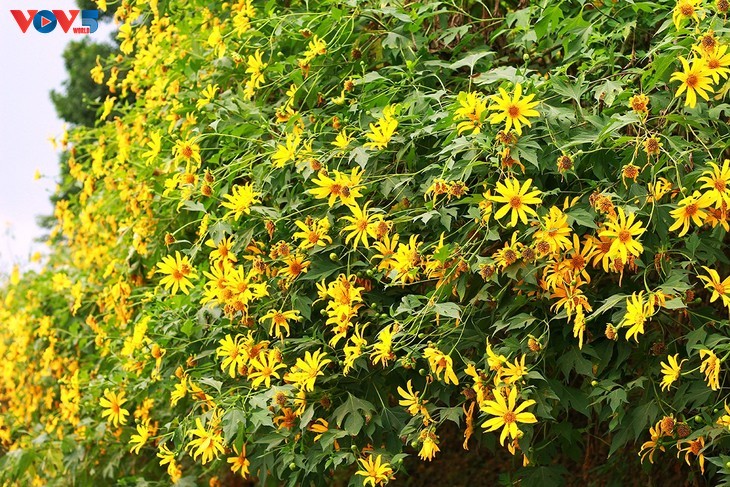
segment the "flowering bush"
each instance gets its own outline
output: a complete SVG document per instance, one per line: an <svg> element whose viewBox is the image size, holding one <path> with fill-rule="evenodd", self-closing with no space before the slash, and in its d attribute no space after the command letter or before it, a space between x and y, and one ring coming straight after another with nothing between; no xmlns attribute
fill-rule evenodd
<svg viewBox="0 0 730 487"><path fill-rule="evenodd" d="M99 101L99 121L94 128L78 127L66 135L67 169L59 188L50 248L42 271L14 272L1 292L0 473L6 485L121 483L235 484L234 477L257 478L263 484L324 484L337 472L354 485L383 486L407 475L407 455L431 462L446 448L439 435L449 422L463 430L463 450L504 448L520 460L510 479L536 485L565 484L563 462L583 458L594 479L651 470L651 463L690 464L682 475L703 475L720 484L730 473L730 412L726 392L730 274L727 244L730 171L726 96L730 63L726 0L618 2L497 2L494 8L473 1L373 2L368 0L291 2L124 2L118 9L120 54L99 62L90 75L116 95Z"/></svg>

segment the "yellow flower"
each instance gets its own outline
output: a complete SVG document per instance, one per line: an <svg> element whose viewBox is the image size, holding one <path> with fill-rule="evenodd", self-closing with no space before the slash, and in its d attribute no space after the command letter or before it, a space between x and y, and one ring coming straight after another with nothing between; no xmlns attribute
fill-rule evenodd
<svg viewBox="0 0 730 487"><path fill-rule="evenodd" d="M613 239L609 252L614 257L619 256L625 264L629 255L638 256L643 252L643 246L633 237L642 235L646 230L642 227L642 222L638 220L635 221L635 214L631 213L627 216L622 207L618 209L618 216L608 221L605 225L606 229L599 233L600 238L604 237Z"/></svg>
<svg viewBox="0 0 730 487"><path fill-rule="evenodd" d="M713 80L716 84L720 82L720 78L727 79L730 74L730 53L727 53L728 45L724 44L720 44L716 48L702 54L702 60L706 68Z"/></svg>
<svg viewBox="0 0 730 487"><path fill-rule="evenodd" d="M399 386L396 388L402 399L399 400L399 405L406 408L409 413L414 416L418 414L422 414L430 419L428 412L425 407L425 404L429 401L424 401L419 398L419 393L413 391L412 385L412 381L408 379L407 386L407 391Z"/></svg>
<svg viewBox="0 0 730 487"><path fill-rule="evenodd" d="M193 268L188 256L181 257L180 251L175 251L175 258L171 255L164 256L162 262L157 263L157 272L166 275L161 279L160 283L164 285L165 289L171 289L171 294L175 295L179 288L185 295L189 294L189 290L193 285L190 279L197 279L197 271Z"/></svg>
<svg viewBox="0 0 730 487"><path fill-rule="evenodd" d="M647 454L649 455L649 460L653 465L653 457L657 448L664 453L666 447L659 445L659 441L663 435L661 427L661 421L658 421L654 427L649 429L651 439L643 443L638 454L641 456L641 462L643 463Z"/></svg>
<svg viewBox="0 0 730 487"><path fill-rule="evenodd" d="M660 199L671 191L673 187L673 184L665 178L661 177L654 183L649 183L648 186L649 195L647 198L647 202L658 202Z"/></svg>
<svg viewBox="0 0 730 487"><path fill-rule="evenodd" d="M327 46L326 41L318 36L319 35L314 35L310 41L307 50L304 51L304 57L301 61L301 63L306 65L312 61L316 56L321 55L325 55L327 52L326 48Z"/></svg>
<svg viewBox="0 0 730 487"><path fill-rule="evenodd" d="M389 480L393 478L393 471L389 463L386 462L382 462L382 455L378 455L375 459L371 453L368 458L358 459L362 468L355 473L366 478L363 479L363 485L365 486L369 485L373 487L380 486L387 484Z"/></svg>
<svg viewBox="0 0 730 487"><path fill-rule="evenodd" d="M158 446L158 452L156 456L161 459L159 463L160 466L163 466L167 464L170 465L175 463L175 453L170 450L166 443L160 443Z"/></svg>
<svg viewBox="0 0 730 487"><path fill-rule="evenodd" d="M702 4L702 0L678 0L673 12L673 21L676 29L680 29L680 24L683 19L691 19L699 23L699 14L702 10L698 7Z"/></svg>
<svg viewBox="0 0 730 487"><path fill-rule="evenodd" d="M358 323L355 327L355 331L343 349L345 355L343 371L343 374L347 375L350 370L354 365L355 360L361 356L363 352L363 347L367 346L367 340L363 338L362 334L367 325L362 326Z"/></svg>
<svg viewBox="0 0 730 487"><path fill-rule="evenodd" d="M140 424L136 426L137 434L132 435L129 442L133 446L129 451L134 453L139 454L140 449L144 446L147 441L149 437L149 427L144 424Z"/></svg>
<svg viewBox="0 0 730 487"><path fill-rule="evenodd" d="M115 427L121 424L122 425L126 424L126 418L129 414L129 411L121 406L126 402L124 390L117 394L105 388L103 397L99 399L99 405L105 409L102 413L102 418L107 417L108 422L112 423Z"/></svg>
<svg viewBox="0 0 730 487"><path fill-rule="evenodd" d="M723 204L727 207L730 207L730 160L726 159L721 167L711 161L709 164L713 169L704 171L698 181L704 183L700 189L708 189L705 193L710 199L715 208L722 208Z"/></svg>
<svg viewBox="0 0 730 487"><path fill-rule="evenodd" d="M243 213L250 214L250 209L253 204L260 202L261 193L254 191L252 182L241 185L234 185L232 189L232 194L228 194L224 196L228 201L223 202L221 206L230 210L225 216L227 219L232 213L234 216L234 220L237 221Z"/></svg>
<svg viewBox="0 0 730 487"><path fill-rule="evenodd" d="M708 92L710 93L714 92L710 73L701 59L693 59L691 66L684 57L679 57L683 67L683 71L678 71L673 73L670 79L672 81L680 81L681 84L675 94L675 98L679 96L686 91L686 95L685 106L692 108L696 107L698 93L704 100L709 100Z"/></svg>
<svg viewBox="0 0 730 487"><path fill-rule="evenodd" d="M288 134L285 143L278 145L275 152L272 157L273 165L276 168L281 168L285 167L286 163L290 161L294 161L296 158L296 154L301 140L299 136L292 134Z"/></svg>
<svg viewBox="0 0 730 487"><path fill-rule="evenodd" d="M704 437L701 436L693 440L681 440L677 442L678 453L677 457L679 458L682 452L685 452L685 460L688 466L690 464L690 454L694 454L697 458L701 469L701 473L704 474L704 467L705 459L703 453L705 445ZM680 449L680 445L684 443L688 445L684 448Z"/></svg>
<svg viewBox="0 0 730 487"><path fill-rule="evenodd" d="M333 170L334 180L323 172L320 172L318 178L311 179L318 187L307 191L318 199L328 199L329 206L332 207L338 197L344 205L352 205L356 204L356 198L362 197L361 190L362 186L360 183L363 174L362 170L358 171L358 168L354 168L350 175Z"/></svg>
<svg viewBox="0 0 730 487"><path fill-rule="evenodd" d="M251 75L250 77L249 84L250 88L254 90L259 88L264 83L264 76L262 72L267 66L267 63L264 63L262 59L262 53L257 49L253 55L249 55L247 63L247 68L245 72Z"/></svg>
<svg viewBox="0 0 730 487"><path fill-rule="evenodd" d="M153 132L150 136L150 140L147 144L149 150L142 155L146 160L146 164L149 165L153 163L157 157L161 150L161 136L159 132Z"/></svg>
<svg viewBox="0 0 730 487"><path fill-rule="evenodd" d="M634 112L641 114L645 114L648 112L648 108L650 100L645 94L641 93L631 97L629 100L629 105Z"/></svg>
<svg viewBox="0 0 730 487"><path fill-rule="evenodd" d="M370 356L373 364L381 363L382 367L386 367L389 361L396 357L392 351L392 340L394 332L392 330L392 325L388 325L379 332L378 337L378 342L374 344L374 349Z"/></svg>
<svg viewBox="0 0 730 487"><path fill-rule="evenodd" d="M329 220L326 217L321 219L302 222L298 220L294 223L301 231L293 233L293 238L297 238L301 239L300 248L307 249L319 246L322 247L332 243L332 239L328 234L330 226Z"/></svg>
<svg viewBox="0 0 730 487"><path fill-rule="evenodd" d="M219 454L224 453L225 449L223 439L219 431L212 429L205 429L202 424L200 418L196 418L196 428L190 431L187 435L197 437L188 443L187 448L193 450L192 455L195 461L202 454L202 462L204 465L215 458L218 458Z"/></svg>
<svg viewBox="0 0 730 487"><path fill-rule="evenodd" d="M271 386L271 381L272 377L279 379L281 378L277 370L282 368L286 368L286 365L279 362L278 358L279 352L275 350L267 350L269 351L259 353L257 357L251 360L248 378L252 382L251 387L256 390L263 382L269 389Z"/></svg>
<svg viewBox="0 0 730 487"><path fill-rule="evenodd" d="M265 315L260 318L260 321L271 320L269 331L269 335L275 336L278 338L283 339L284 337L282 329L286 330L286 336L289 336L290 332L289 324L289 320L298 321L302 319L298 310L282 311L271 309Z"/></svg>
<svg viewBox="0 0 730 487"><path fill-rule="evenodd" d="M523 224L527 224L527 214L537 216L537 212L528 205L539 205L542 201L540 197L541 191L537 189L530 191L532 179L528 179L521 187L518 180L514 178L507 178L503 183L498 181L495 191L498 194L490 197L491 201L504 204L494 215L495 219L500 219L505 216L508 212L511 212L510 226L516 226L519 217Z"/></svg>
<svg viewBox="0 0 730 487"><path fill-rule="evenodd" d="M203 108L214 99L219 87L217 84L208 84L201 94L202 96L197 102L195 107L199 110Z"/></svg>
<svg viewBox="0 0 730 487"><path fill-rule="evenodd" d="M487 420L482 425L488 432L503 428L500 437L500 443L504 446L504 442L508 435L514 440L523 434L516 424L518 423L532 424L538 422L533 413L523 411L528 407L536 403L534 400L527 400L516 406L517 394L517 388L512 386L506 401L499 391L495 389L495 400L486 401L480 408L486 413L496 417Z"/></svg>
<svg viewBox="0 0 730 487"><path fill-rule="evenodd" d="M176 158L181 158L187 161L193 161L199 164L201 164L200 147L193 139L177 140L172 150L173 154Z"/></svg>
<svg viewBox="0 0 730 487"><path fill-rule="evenodd" d="M182 376L179 383L175 385L172 393L170 398L171 402L171 406L176 406L179 401L186 396L188 389L187 384L188 380L186 376Z"/></svg>
<svg viewBox="0 0 730 487"><path fill-rule="evenodd" d="M422 443L422 446L418 456L423 460L426 461L426 460L431 461L440 450L438 446L438 437L433 431L429 430L424 430L419 434L419 439Z"/></svg>
<svg viewBox="0 0 730 487"><path fill-rule="evenodd" d="M214 249L209 255L210 262L218 262L233 263L238 261L236 255L232 252L232 248L234 245L234 237L232 236L221 238L217 245L212 238L205 242L205 245Z"/></svg>
<svg viewBox="0 0 730 487"><path fill-rule="evenodd" d="M323 418L318 418L307 427L307 430L312 432L317 433L314 438L315 443L321 438L323 434L329 431L329 423ZM340 449L335 439L335 450Z"/></svg>
<svg viewBox="0 0 730 487"><path fill-rule="evenodd" d="M706 349L702 349L700 352L700 358L703 359L700 369L700 372L705 374L705 379L712 391L719 390L719 376L721 360L715 355L713 351Z"/></svg>
<svg viewBox="0 0 730 487"><path fill-rule="evenodd" d="M472 134L480 134L484 119L484 113L486 110L486 100L481 94L473 92L460 92L456 97L460 107L455 110L455 120L464 120L457 124L457 132L460 136L464 131L473 130Z"/></svg>
<svg viewBox="0 0 730 487"><path fill-rule="evenodd" d="M681 365L687 359L678 362L679 353L672 356L670 354L667 358L668 363L660 362L662 369L661 371L663 375L661 386L662 390L668 390L674 382L678 380L681 374Z"/></svg>
<svg viewBox="0 0 730 487"><path fill-rule="evenodd" d="M221 369L225 372L227 368L231 378L235 378L236 372L240 366L244 365L246 360L245 348L241 341L244 335L238 335L235 340L229 334L219 341L220 346L217 348L216 353L217 357L225 357L221 364Z"/></svg>
<svg viewBox="0 0 730 487"><path fill-rule="evenodd" d="M383 109L383 116L377 120L376 124L370 123L369 125L370 131L364 135L371 141L364 144L364 148L382 149L386 147L395 133L399 122L393 117L394 108L391 104Z"/></svg>
<svg viewBox="0 0 730 487"><path fill-rule="evenodd" d="M519 380L528 373L525 363L526 356L522 354L521 360L515 359L514 363L506 362L506 366L502 368L499 375L503 382L507 384L513 384Z"/></svg>
<svg viewBox="0 0 730 487"><path fill-rule="evenodd" d="M100 56L96 56L95 66L90 70L90 74L93 81L97 84L102 84L104 79L104 75L103 68L100 63Z"/></svg>
<svg viewBox="0 0 730 487"><path fill-rule="evenodd" d="M282 269L282 273L286 276L287 282L291 282L302 274L307 272L311 262L304 260L305 256L298 254L291 254L284 259L286 266Z"/></svg>
<svg viewBox="0 0 730 487"><path fill-rule="evenodd" d="M409 239L408 244L398 243L398 249L393 257L392 268L395 275L392 279L394 283L399 282L406 284L415 281L419 275L421 260L421 256L418 249L423 243L418 241L418 235L412 235Z"/></svg>
<svg viewBox="0 0 730 487"><path fill-rule="evenodd" d="M514 95L511 99L504 89L499 88L500 95L492 95L493 104L489 106L488 110L498 112L491 115L489 119L491 124L497 124L506 121L505 132L508 132L513 126L518 135L522 135L522 125L531 126L528 117L538 117L539 113L534 108L540 103L531 101L536 95L532 94L522 97L522 87L520 83L516 83L515 88Z"/></svg>
<svg viewBox="0 0 730 487"><path fill-rule="evenodd" d="M572 244L569 237L571 232L571 229L567 221L567 215L561 211L558 207L552 206L548 214L543 217L543 223L540 229L533 234L533 240L537 242L545 242L549 247L549 252L554 254L566 249L570 249ZM544 255L547 252L539 252Z"/></svg>
<svg viewBox="0 0 730 487"><path fill-rule="evenodd" d="M726 402L724 405L725 412L728 414L723 415L719 418L718 419L716 423L722 427L730 429L730 407Z"/></svg>
<svg viewBox="0 0 730 487"><path fill-rule="evenodd" d="M649 156L654 155L660 155L663 145L657 137L652 136L645 139L643 143L645 153Z"/></svg>
<svg viewBox="0 0 730 487"><path fill-rule="evenodd" d="M500 372L504 364L509 362L506 356L499 354L498 356L493 350L490 343L487 341L486 345L487 359L487 363L492 371Z"/></svg>
<svg viewBox="0 0 730 487"><path fill-rule="evenodd" d="M684 198L678 203L678 207L669 213L675 220L674 224L669 229L669 231L674 231L682 227L681 232L677 235L680 237L684 236L688 231L690 227L690 223L693 222L698 226L702 226L703 220L707 218L707 213L702 210L712 205L712 197L709 193L701 194L696 190L692 195Z"/></svg>
<svg viewBox="0 0 730 487"><path fill-rule="evenodd" d="M622 321L619 327L629 326L626 335L627 341L633 336L638 343L638 334L645 334L644 325L647 319L653 314L654 310L650 301L644 301L644 291L638 293L634 293L626 299L626 312Z"/></svg>
<svg viewBox="0 0 730 487"><path fill-rule="evenodd" d="M705 289L713 291L709 302L713 302L720 298L721 298L724 305L730 308L730 276L722 280L716 270L703 266L703 269L707 272L708 276L698 275L699 279L705 282Z"/></svg>
<svg viewBox="0 0 730 487"><path fill-rule="evenodd" d="M249 474L249 470L250 462L247 458L246 451L246 444L244 443L238 456L232 457L227 458L227 463L231 464L231 470L233 473L240 472L240 474L245 480ZM234 444L234 451L238 454L238 450Z"/></svg>
<svg viewBox="0 0 730 487"><path fill-rule="evenodd" d="M446 384L452 383L450 384L458 385L459 381L453 369L453 362L450 356L445 354L436 348L428 346L424 351L424 357L428 360L431 372L435 374L437 379L441 380L441 372L445 373L443 379Z"/></svg>
<svg viewBox="0 0 730 487"><path fill-rule="evenodd" d="M107 118L110 114L114 106L114 103L116 99L116 97L111 97L107 96L103 104L103 110L99 120L103 120Z"/></svg>
<svg viewBox="0 0 730 487"><path fill-rule="evenodd" d="M362 209L356 204L349 206L352 216L343 216L342 220L351 223L342 229L342 233L349 232L346 236L345 241L346 246L352 239L353 249L357 249L358 242L361 242L366 249L369 248L368 236L376 240L375 225L382 220L381 216L377 214L370 215L368 211L368 206L370 202L366 202Z"/></svg>
<svg viewBox="0 0 730 487"><path fill-rule="evenodd" d="M297 387L308 392L313 392L315 383L317 377L324 375L323 368L328 364L332 362L330 359L325 359L326 354L320 349L313 354L307 351L304 358L297 358L296 363L291 369L291 372L285 374L284 380L288 382L296 384Z"/></svg>
<svg viewBox="0 0 730 487"><path fill-rule="evenodd" d="M342 150L346 149L350 143L353 137L348 136L345 130L341 130L337 135L335 139L332 143L332 145Z"/></svg>

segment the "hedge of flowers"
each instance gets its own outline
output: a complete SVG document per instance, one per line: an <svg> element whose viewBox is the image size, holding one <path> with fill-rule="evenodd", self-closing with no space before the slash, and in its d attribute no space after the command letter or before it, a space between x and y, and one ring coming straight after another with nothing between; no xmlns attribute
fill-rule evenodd
<svg viewBox="0 0 730 487"><path fill-rule="evenodd" d="M730 201L728 0L614 2L436 1L148 2L123 0L117 9L119 55L100 60L89 75L113 94L99 101L97 126L73 128L63 138L65 169L57 192L56 221L40 271L15 269L0 291L0 477L5 485L82 485L231 484L236 476L274 485L324 484L343 473L352 485L382 486L407 475L406 456L430 462L441 454L440 433L449 421L463 432L463 450L506 448L518 460L514 478L529 486L566 482L559 459L603 452L591 475L608 478L625 468L687 462L686 474L722 482L730 473L730 412L727 377L730 271L727 233Z"/></svg>

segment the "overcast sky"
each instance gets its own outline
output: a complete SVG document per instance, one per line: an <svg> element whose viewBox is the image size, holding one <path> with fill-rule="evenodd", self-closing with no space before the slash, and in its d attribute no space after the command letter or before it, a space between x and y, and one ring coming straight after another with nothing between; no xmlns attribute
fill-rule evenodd
<svg viewBox="0 0 730 487"><path fill-rule="evenodd" d="M60 138L64 123L57 118L49 96L50 89L59 90L66 75L61 54L69 40L80 39L81 35L67 34L58 26L50 34L41 34L32 27L23 35L10 12L11 9L58 9L65 10L77 8L73 0L4 0L0 6L0 64L3 68L0 77L0 273L8 271L14 262L26 266L30 255L37 250L43 250L43 245L32 242L44 233L36 224L36 216L52 214L49 198L55 189L58 172L58 155L49 141L50 136ZM106 41L114 26L104 26L92 35L98 41ZM36 169L44 176L38 181L33 180ZM73 25L81 24L78 20Z"/></svg>

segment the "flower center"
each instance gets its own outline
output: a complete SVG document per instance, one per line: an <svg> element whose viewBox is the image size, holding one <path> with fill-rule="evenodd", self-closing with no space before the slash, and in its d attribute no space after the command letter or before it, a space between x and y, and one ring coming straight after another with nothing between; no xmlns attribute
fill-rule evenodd
<svg viewBox="0 0 730 487"><path fill-rule="evenodd" d="M336 196L342 194L342 186L339 184L336 183L331 185L330 190L331 194L336 195Z"/></svg>
<svg viewBox="0 0 730 487"><path fill-rule="evenodd" d="M505 424L511 424L515 422L516 421L516 417L515 413L511 411L506 411L508 412L504 413L503 418L502 418Z"/></svg>
<svg viewBox="0 0 730 487"><path fill-rule="evenodd" d="M693 203L688 205L685 209L685 215L689 217L693 216L697 213L698 209L697 204Z"/></svg>
<svg viewBox="0 0 730 487"><path fill-rule="evenodd" d="M699 442L697 441L695 441L691 443L690 449L693 454L698 455L699 451L700 453L701 446Z"/></svg>
<svg viewBox="0 0 730 487"><path fill-rule="evenodd" d="M685 4L681 5L680 8L680 12L683 16L688 17L694 15L694 7L691 5L685 3Z"/></svg>
<svg viewBox="0 0 730 487"><path fill-rule="evenodd" d="M715 48L716 44L716 41L713 35L707 35L703 37L701 42L703 47L706 51L711 51Z"/></svg>
<svg viewBox="0 0 730 487"><path fill-rule="evenodd" d="M724 192L726 188L726 181L723 179L718 179L714 181L714 187L716 190L720 192Z"/></svg>
<svg viewBox="0 0 730 487"><path fill-rule="evenodd" d="M657 140L652 138L653 139L648 139L646 143L646 149L649 154L658 153L659 149L659 145Z"/></svg>
<svg viewBox="0 0 730 487"><path fill-rule="evenodd" d="M512 197L511 198L509 202L510 206L514 209L519 209L522 205L522 200L520 196L517 195Z"/></svg>
<svg viewBox="0 0 730 487"><path fill-rule="evenodd" d="M508 109L508 113L510 118L518 118L520 115L520 108L516 105L511 105Z"/></svg>
<svg viewBox="0 0 730 487"><path fill-rule="evenodd" d="M632 239L631 234L628 230L621 230L618 234L619 241L622 243L625 243Z"/></svg>
<svg viewBox="0 0 730 487"><path fill-rule="evenodd" d="M550 251L550 245L548 242L544 241L539 241L536 247L538 251L539 252L544 254Z"/></svg>
<svg viewBox="0 0 730 487"><path fill-rule="evenodd" d="M177 280L178 281L182 280L184 277L184 276L179 270L175 269L174 271L173 269L172 275L173 279Z"/></svg>
<svg viewBox="0 0 730 487"><path fill-rule="evenodd" d="M504 254L504 258L505 262L507 262L508 265L513 263L517 260L517 256L515 252L513 250L509 249L507 250L506 250Z"/></svg>
<svg viewBox="0 0 730 487"><path fill-rule="evenodd" d="M185 145L182 150L182 153L183 157L188 158L188 159L192 157L193 153L192 147L188 145Z"/></svg>
<svg viewBox="0 0 730 487"><path fill-rule="evenodd" d="M584 257L580 254L578 254L571 259L572 265L574 269L583 269L585 266L585 261Z"/></svg>
<svg viewBox="0 0 730 487"><path fill-rule="evenodd" d="M698 84L698 77L696 74L692 73L687 76L686 81L687 86L694 89Z"/></svg>

